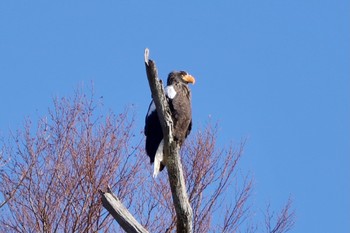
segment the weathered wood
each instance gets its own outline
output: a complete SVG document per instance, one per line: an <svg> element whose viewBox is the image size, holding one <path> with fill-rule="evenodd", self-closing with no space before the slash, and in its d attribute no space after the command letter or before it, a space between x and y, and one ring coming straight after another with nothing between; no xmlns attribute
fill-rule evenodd
<svg viewBox="0 0 350 233"><path fill-rule="evenodd" d="M164 88L158 77L157 69L154 61L149 59L149 50L146 48L144 56L147 76L152 95L153 100L155 104L160 122L162 127L164 138L164 162L167 168L169 181L170 185L177 218L177 233L191 233L193 230L192 209L189 202L184 178L182 166L179 153L179 146L175 140L173 140L172 130L173 126L170 109L165 96Z"/></svg>
<svg viewBox="0 0 350 233"><path fill-rule="evenodd" d="M104 192L100 191L100 192L102 199L102 203L103 205L107 210L114 218L124 230L125 232L130 233L148 233L148 231L140 224L137 221L132 215L124 206L120 200L112 193L109 187L108 188L107 192Z"/></svg>

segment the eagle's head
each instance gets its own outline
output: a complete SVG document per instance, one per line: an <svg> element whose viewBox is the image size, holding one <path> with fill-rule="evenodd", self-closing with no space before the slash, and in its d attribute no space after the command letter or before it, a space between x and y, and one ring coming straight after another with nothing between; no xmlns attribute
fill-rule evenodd
<svg viewBox="0 0 350 233"><path fill-rule="evenodd" d="M172 85L176 83L181 83L186 84L190 83L194 84L195 82L195 80L193 76L184 71L173 71L168 75L167 84L168 86Z"/></svg>

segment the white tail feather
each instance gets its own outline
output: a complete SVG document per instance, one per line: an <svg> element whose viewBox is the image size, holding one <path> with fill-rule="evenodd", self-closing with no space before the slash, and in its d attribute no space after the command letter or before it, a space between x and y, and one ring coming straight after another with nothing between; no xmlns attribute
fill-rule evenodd
<svg viewBox="0 0 350 233"><path fill-rule="evenodd" d="M160 171L160 167L161 163L163 160L163 151L164 141L162 140L159 145L156 152L154 162L154 167L153 178L156 178Z"/></svg>

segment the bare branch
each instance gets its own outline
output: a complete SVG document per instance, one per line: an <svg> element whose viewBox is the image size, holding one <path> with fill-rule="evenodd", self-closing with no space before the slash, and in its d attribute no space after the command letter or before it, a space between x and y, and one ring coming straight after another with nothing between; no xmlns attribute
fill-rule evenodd
<svg viewBox="0 0 350 233"><path fill-rule="evenodd" d="M292 203L292 199L290 197L287 202L277 217L273 216L276 214L274 212L270 213L270 205L268 205L267 210L267 212L265 216L265 225L267 232L272 233L281 233L288 232L293 226L295 222L295 214L294 210L291 210ZM275 218L275 223L273 227L272 223Z"/></svg>
<svg viewBox="0 0 350 233"><path fill-rule="evenodd" d="M132 233L148 233L148 231L140 224L137 221L132 215L124 206L118 198L111 192L110 188L108 188L107 192L104 192L100 191L100 193L102 197L102 201L103 205L125 231L125 232Z"/></svg>
<svg viewBox="0 0 350 233"><path fill-rule="evenodd" d="M8 194L7 198L0 204L0 208L1 208L9 202L14 196L18 189L22 184L24 180L27 176L28 172L29 173L33 166L33 164L32 163L22 175L19 180L17 184Z"/></svg>

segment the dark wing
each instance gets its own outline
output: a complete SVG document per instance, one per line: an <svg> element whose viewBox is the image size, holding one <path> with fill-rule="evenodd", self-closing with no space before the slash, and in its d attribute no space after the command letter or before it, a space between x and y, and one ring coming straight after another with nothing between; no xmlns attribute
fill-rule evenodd
<svg viewBox="0 0 350 233"><path fill-rule="evenodd" d="M150 158L150 162L153 163L156 152L160 143L163 138L162 128L161 127L157 113L155 106L153 101L152 101L149 107L148 112L145 119L145 124L144 133L146 137L146 152L147 154Z"/></svg>
<svg viewBox="0 0 350 233"><path fill-rule="evenodd" d="M155 109L155 105L153 101L153 99L149 105L148 112L147 110L147 115L145 117L145 123L144 132L145 136L148 136L150 133L152 123L150 122L152 122L150 117L154 110L157 110Z"/></svg>

